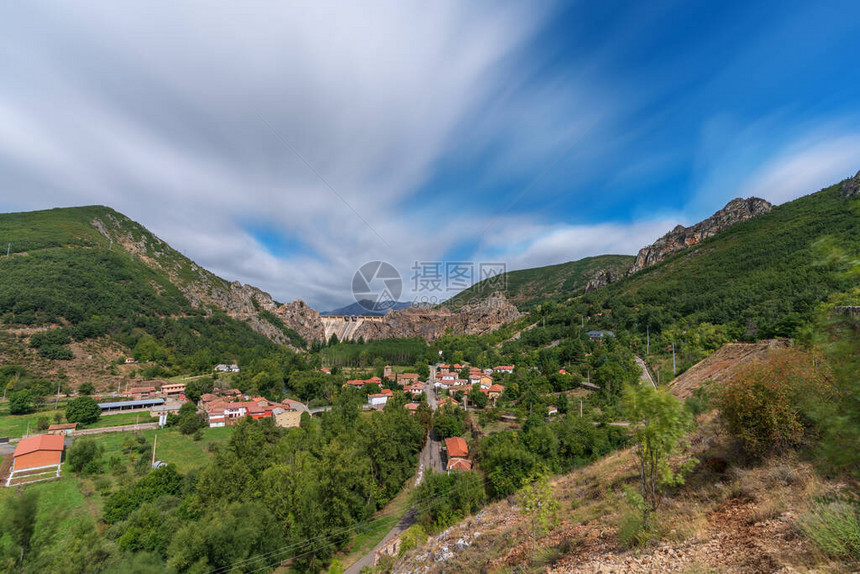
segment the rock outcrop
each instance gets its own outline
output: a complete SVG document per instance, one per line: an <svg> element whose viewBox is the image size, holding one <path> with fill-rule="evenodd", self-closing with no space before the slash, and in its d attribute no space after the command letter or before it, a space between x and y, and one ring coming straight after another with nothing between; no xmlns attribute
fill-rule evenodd
<svg viewBox="0 0 860 574"><path fill-rule="evenodd" d="M297 299L290 303L283 304L274 311L275 315L283 321L286 326L301 335L306 341L323 340L325 334L319 312L313 309L300 299Z"/></svg>
<svg viewBox="0 0 860 574"><path fill-rule="evenodd" d="M590 278L585 287L585 293L598 289L623 278L624 274L618 270L614 269L600 269Z"/></svg>
<svg viewBox="0 0 860 574"><path fill-rule="evenodd" d="M382 321L365 322L355 331L354 338L368 340L401 337L419 337L431 342L447 333L456 334L482 334L491 332L521 316L520 312L501 293L496 293L490 297L473 304L466 305L456 311L440 308L413 307L392 311L385 315Z"/></svg>
<svg viewBox="0 0 860 574"><path fill-rule="evenodd" d="M841 193L843 197L847 198L854 197L860 195L860 171L858 171L856 175L852 178L845 180L842 184L841 189Z"/></svg>
<svg viewBox="0 0 860 574"><path fill-rule="evenodd" d="M732 200L723 208L710 217L690 227L679 225L654 243L640 250L634 264L629 271L628 275L636 272L661 261L670 255L700 243L704 240L740 222L768 212L772 209L772 204L762 199L753 197L748 199L737 198Z"/></svg>

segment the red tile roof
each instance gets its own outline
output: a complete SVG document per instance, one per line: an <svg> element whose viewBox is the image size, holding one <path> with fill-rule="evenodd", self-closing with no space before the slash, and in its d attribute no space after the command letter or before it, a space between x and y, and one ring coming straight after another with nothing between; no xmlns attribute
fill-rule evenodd
<svg viewBox="0 0 860 574"><path fill-rule="evenodd" d="M463 458L468 457L468 446L465 440L460 437L452 437L444 439L449 458Z"/></svg>
<svg viewBox="0 0 860 574"><path fill-rule="evenodd" d="M504 392L504 386L503 386L499 384L494 384L490 386L489 391L492 392L497 392L501 393Z"/></svg>
<svg viewBox="0 0 860 574"><path fill-rule="evenodd" d="M41 450L52 451L64 451L64 438L60 435L36 435L24 439L19 442L16 448L13 456L17 457Z"/></svg>
<svg viewBox="0 0 860 574"><path fill-rule="evenodd" d="M467 471L471 470L472 463L469 460L460 458L456 458L452 459L449 459L447 465L447 470L456 470Z"/></svg>

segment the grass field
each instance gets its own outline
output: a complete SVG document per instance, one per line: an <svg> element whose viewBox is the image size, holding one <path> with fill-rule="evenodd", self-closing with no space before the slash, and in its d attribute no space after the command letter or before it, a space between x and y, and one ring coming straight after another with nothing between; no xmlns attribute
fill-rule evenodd
<svg viewBox="0 0 860 574"><path fill-rule="evenodd" d="M169 464L174 463L178 470L183 473L204 466L208 463L210 456L208 449L210 443L229 439L230 427L204 429L204 437L199 441L195 441L189 436L183 435L174 429L150 430L140 432L151 445L157 433L158 438L156 446L156 459ZM121 447L129 434L125 432L89 436L104 448L104 461L108 460L113 456L124 456Z"/></svg>
<svg viewBox="0 0 860 574"><path fill-rule="evenodd" d="M6 437L15 438L22 437L27 433L28 425L30 434L38 434L37 423L40 418L46 417L51 425L55 422L54 416L58 413L64 417L65 410L53 410L41 411L25 415L12 415L0 413L0 437ZM114 415L102 416L97 422L82 428L99 428L135 424L139 419L139 423L157 422L157 417L150 417L149 413L144 411L139 413L122 413Z"/></svg>
<svg viewBox="0 0 860 574"><path fill-rule="evenodd" d="M38 419L46 416L50 424L54 424L54 416L56 412L64 415L64 410L47 410L25 415L9 415L7 410L4 412L0 412L0 437L7 437L14 438L23 437L27 432L29 424L30 434L38 434L36 428Z"/></svg>
<svg viewBox="0 0 860 574"><path fill-rule="evenodd" d="M73 532L76 525L95 521L86 499L78 487L78 480L64 464L61 479L36 483L24 487L29 492L36 492L38 496L38 509L36 531L59 541L67 539ZM0 493L0 503L8 497L15 496L18 489L12 488L1 488Z"/></svg>
<svg viewBox="0 0 860 574"><path fill-rule="evenodd" d="M142 424L152 422L158 422L158 417L153 417L146 411L141 412L132 412L101 416L99 420L93 424L87 425L83 428L100 428L116 426L131 425L138 423Z"/></svg>

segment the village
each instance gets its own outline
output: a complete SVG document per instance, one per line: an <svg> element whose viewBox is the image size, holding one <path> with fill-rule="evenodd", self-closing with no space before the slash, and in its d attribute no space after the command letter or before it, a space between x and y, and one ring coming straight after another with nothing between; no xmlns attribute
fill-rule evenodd
<svg viewBox="0 0 860 574"><path fill-rule="evenodd" d="M0 444L0 450L11 451L10 464L0 471L0 484L8 487L60 478L64 452L76 437L115 432L132 432L164 428L170 415L178 413L190 400L186 395L186 383L163 380L150 380L128 388L112 400L102 400L97 403L104 421L110 421L114 415L136 413L135 423L110 425L97 428L80 428L77 422L57 422L38 434L27 433L22 437L10 437ZM385 365L383 376L348 380L343 384L343 389L352 389L366 397L363 409L368 410L382 410L397 390L408 398L403 407L414 416L423 402L434 411L439 408L475 409L468 398L471 391L478 391L487 398L487 404L494 406L506 388L498 380L514 372L513 364L484 369L458 364L438 364L431 366L431 376L424 381L414 372L395 372L391 365ZM256 420L271 419L276 428L299 428L303 416L315 415L330 410L327 406L311 408L300 401L286 398L274 401L258 396L250 396L233 387L213 389L201 395L194 405L208 428L230 427L246 417ZM438 471L470 470L472 466L466 441L459 437L447 437L440 441L430 441L441 451L430 459L444 461ZM219 364L212 371L216 373L239 373L241 368L234 364ZM555 415L558 409L550 405L547 415ZM331 369L321 367L320 372L331 376ZM125 363L130 364L135 360L128 358Z"/></svg>

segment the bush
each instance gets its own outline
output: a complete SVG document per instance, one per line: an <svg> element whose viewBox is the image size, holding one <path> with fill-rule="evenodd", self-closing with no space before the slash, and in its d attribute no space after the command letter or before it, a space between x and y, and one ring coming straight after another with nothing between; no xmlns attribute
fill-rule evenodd
<svg viewBox="0 0 860 574"><path fill-rule="evenodd" d="M828 503L816 503L811 510L800 518L798 525L802 533L827 555L838 558L860 561L860 510L857 500L851 501L836 501Z"/></svg>
<svg viewBox="0 0 860 574"><path fill-rule="evenodd" d="M67 406L65 415L68 422L76 422L84 425L96 422L101 417L101 409L96 401L92 398L88 396L83 396L73 399Z"/></svg>
<svg viewBox="0 0 860 574"><path fill-rule="evenodd" d="M38 431L43 431L48 429L50 425L49 420L48 418L43 416L38 418L36 426Z"/></svg>
<svg viewBox="0 0 860 574"><path fill-rule="evenodd" d="M764 360L750 364L724 385L717 398L717 403L728 425L730 432L739 439L746 453L755 457L762 457L772 452L779 452L798 447L812 425L805 413L804 405L814 397L824 396L826 380L821 361L815 361L813 355L793 349L784 349L773 352Z"/></svg>
<svg viewBox="0 0 860 574"><path fill-rule="evenodd" d="M83 438L75 441L68 451L66 457L67 462L74 472L88 474L92 471L100 472L97 460L102 456L103 448L91 439ZM95 462L97 466L89 466Z"/></svg>
<svg viewBox="0 0 860 574"><path fill-rule="evenodd" d="M56 360L70 360L74 358L74 355L70 348L60 345L44 345L39 347L38 354L44 358Z"/></svg>

